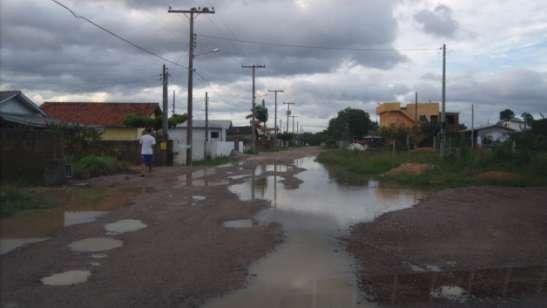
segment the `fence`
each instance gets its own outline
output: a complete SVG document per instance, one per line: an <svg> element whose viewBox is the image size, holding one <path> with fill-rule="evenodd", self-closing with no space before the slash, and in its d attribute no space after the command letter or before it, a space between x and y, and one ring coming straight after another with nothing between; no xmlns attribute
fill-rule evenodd
<svg viewBox="0 0 547 308"><path fill-rule="evenodd" d="M65 178L64 149L64 143L63 134L57 131L41 129L21 128L1 128L0 132L1 152L0 156L1 168L1 178L3 182L10 181L20 181L30 183L60 184L64 182Z"/></svg>

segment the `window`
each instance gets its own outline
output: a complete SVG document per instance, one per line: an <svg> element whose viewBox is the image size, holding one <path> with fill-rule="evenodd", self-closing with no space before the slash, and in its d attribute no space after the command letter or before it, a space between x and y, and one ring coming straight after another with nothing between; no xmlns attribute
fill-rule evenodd
<svg viewBox="0 0 547 308"><path fill-rule="evenodd" d="M211 139L218 139L219 137L219 132L211 132Z"/></svg>

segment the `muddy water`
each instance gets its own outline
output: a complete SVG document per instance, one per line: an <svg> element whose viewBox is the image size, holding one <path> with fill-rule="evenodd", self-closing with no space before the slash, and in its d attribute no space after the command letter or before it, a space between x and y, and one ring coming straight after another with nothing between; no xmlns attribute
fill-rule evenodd
<svg viewBox="0 0 547 308"><path fill-rule="evenodd" d="M384 187L377 182L372 182L367 186L352 186L342 185L331 179L327 170L312 158L306 158L295 162L295 166L308 169L294 176L285 174L294 166L278 165L259 166L243 183L230 186L230 190L238 195L242 200L263 199L271 201L271 208L264 210L257 215L256 220L262 224L274 222L282 225L286 235L285 241L272 253L251 266L248 287L209 302L205 307L372 307L376 304L366 302L356 284L354 259L346 254L338 239L348 231L348 227L354 223L373 220L384 213L413 206L424 194L410 190ZM262 176L266 171L275 173L272 175Z"/></svg>

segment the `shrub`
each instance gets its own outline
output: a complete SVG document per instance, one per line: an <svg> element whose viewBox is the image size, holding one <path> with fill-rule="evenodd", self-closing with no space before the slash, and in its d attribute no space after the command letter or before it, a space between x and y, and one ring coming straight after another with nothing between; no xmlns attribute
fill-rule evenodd
<svg viewBox="0 0 547 308"><path fill-rule="evenodd" d="M98 176L111 174L127 170L127 164L120 162L114 158L109 156L100 156L90 155L84 157L75 163L74 168L74 176L78 178L86 178Z"/></svg>
<svg viewBox="0 0 547 308"><path fill-rule="evenodd" d="M48 208L51 207L51 204L37 197L36 194L32 194L29 192L14 186L2 186L0 189L0 217L4 217L11 216L17 212L20 211L32 209Z"/></svg>

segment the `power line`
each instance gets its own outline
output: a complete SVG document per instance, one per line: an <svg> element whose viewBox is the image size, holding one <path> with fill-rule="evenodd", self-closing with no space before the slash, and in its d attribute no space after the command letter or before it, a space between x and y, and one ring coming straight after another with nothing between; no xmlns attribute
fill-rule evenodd
<svg viewBox="0 0 547 308"><path fill-rule="evenodd" d="M118 39L123 41L128 44L150 55L158 58L162 60L178 66L185 67L185 66L172 60L166 58L129 40L122 36L98 24L92 20L84 16L78 14L68 7L62 3L56 0L49 0L65 9L72 14L75 18L84 20L85 21L105 32Z"/></svg>
<svg viewBox="0 0 547 308"><path fill-rule="evenodd" d="M327 50L351 51L362 52L384 52L407 51L430 52L441 50L438 48L374 48L361 48L339 47L319 46L315 45L294 44L271 42L263 41L245 40L234 38L229 38L207 34L199 34L199 36L210 39L214 39L235 42L245 44L263 45L290 48L318 49Z"/></svg>

